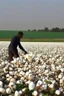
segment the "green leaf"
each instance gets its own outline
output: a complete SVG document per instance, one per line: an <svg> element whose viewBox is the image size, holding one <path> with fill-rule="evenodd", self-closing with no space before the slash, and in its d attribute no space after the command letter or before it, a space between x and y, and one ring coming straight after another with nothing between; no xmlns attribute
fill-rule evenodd
<svg viewBox="0 0 64 96"><path fill-rule="evenodd" d="M18 90L18 91L23 89L24 88L28 88L28 86L24 84L16 84L16 90Z"/></svg>
<svg viewBox="0 0 64 96"><path fill-rule="evenodd" d="M42 96L49 96L49 94L45 94Z"/></svg>
<svg viewBox="0 0 64 96"><path fill-rule="evenodd" d="M47 84L51 84L51 82L50 81L46 81Z"/></svg>
<svg viewBox="0 0 64 96"><path fill-rule="evenodd" d="M55 94L55 90L51 90L50 92L51 94Z"/></svg>

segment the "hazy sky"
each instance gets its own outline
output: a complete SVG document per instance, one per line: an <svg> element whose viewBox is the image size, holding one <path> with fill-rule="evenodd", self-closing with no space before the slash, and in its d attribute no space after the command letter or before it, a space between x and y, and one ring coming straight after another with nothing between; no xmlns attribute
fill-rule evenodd
<svg viewBox="0 0 64 96"><path fill-rule="evenodd" d="M64 27L64 0L0 0L0 30L5 29L3 30L8 29L8 30L10 29L21 30L32 29L36 28L34 29L43 29L45 27L51 28L54 27L60 27L60 28Z"/></svg>

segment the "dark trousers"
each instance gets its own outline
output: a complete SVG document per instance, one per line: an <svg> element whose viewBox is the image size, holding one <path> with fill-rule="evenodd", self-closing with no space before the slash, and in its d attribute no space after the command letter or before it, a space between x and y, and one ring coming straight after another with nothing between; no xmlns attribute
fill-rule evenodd
<svg viewBox="0 0 64 96"><path fill-rule="evenodd" d="M13 51L9 49L8 51L9 55L9 59L8 59L10 63L13 59L14 56L16 58L19 57L18 50Z"/></svg>

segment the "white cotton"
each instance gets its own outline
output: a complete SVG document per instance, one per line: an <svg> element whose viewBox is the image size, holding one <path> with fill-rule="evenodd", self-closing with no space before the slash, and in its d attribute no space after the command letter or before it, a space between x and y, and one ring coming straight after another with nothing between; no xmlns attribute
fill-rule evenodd
<svg viewBox="0 0 64 96"><path fill-rule="evenodd" d="M55 93L56 95L60 95L60 90L56 90Z"/></svg>
<svg viewBox="0 0 64 96"><path fill-rule="evenodd" d="M33 96L37 96L38 94L38 92L36 90L32 92L32 94Z"/></svg>
<svg viewBox="0 0 64 96"><path fill-rule="evenodd" d="M33 90L35 87L35 86L34 82L30 82L29 85L29 90Z"/></svg>
<svg viewBox="0 0 64 96"><path fill-rule="evenodd" d="M7 94L11 94L11 89L9 88L7 88L6 91Z"/></svg>
<svg viewBox="0 0 64 96"><path fill-rule="evenodd" d="M0 81L0 87L3 87L3 83L4 82Z"/></svg>

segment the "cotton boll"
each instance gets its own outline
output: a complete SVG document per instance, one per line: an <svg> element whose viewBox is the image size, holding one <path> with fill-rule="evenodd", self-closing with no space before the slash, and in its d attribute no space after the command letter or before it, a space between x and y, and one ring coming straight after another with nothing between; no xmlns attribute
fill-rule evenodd
<svg viewBox="0 0 64 96"><path fill-rule="evenodd" d="M41 92L39 95L39 96L43 96Z"/></svg>
<svg viewBox="0 0 64 96"><path fill-rule="evenodd" d="M23 88L22 91L24 94L26 93L26 89L28 88Z"/></svg>
<svg viewBox="0 0 64 96"><path fill-rule="evenodd" d="M36 85L37 86L39 86L43 84L44 83L40 80L39 80Z"/></svg>
<svg viewBox="0 0 64 96"><path fill-rule="evenodd" d="M9 88L7 88L6 91L7 94L11 94L11 89Z"/></svg>
<svg viewBox="0 0 64 96"><path fill-rule="evenodd" d="M13 78L11 78L10 82L14 82L15 84L16 80Z"/></svg>
<svg viewBox="0 0 64 96"><path fill-rule="evenodd" d="M33 71L30 69L29 72L30 73ZM28 66L31 67L31 65Z"/></svg>
<svg viewBox="0 0 64 96"><path fill-rule="evenodd" d="M25 72L21 71L19 74L24 76L25 74Z"/></svg>
<svg viewBox="0 0 64 96"><path fill-rule="evenodd" d="M26 59L30 58L29 57L29 55L27 54L23 57Z"/></svg>
<svg viewBox="0 0 64 96"><path fill-rule="evenodd" d="M34 90L35 86L34 82L30 82L29 85L29 90Z"/></svg>
<svg viewBox="0 0 64 96"><path fill-rule="evenodd" d="M59 69L62 71L60 72L64 72L64 68Z"/></svg>
<svg viewBox="0 0 64 96"><path fill-rule="evenodd" d="M20 95L19 91L15 91L15 92L14 96L20 96Z"/></svg>
<svg viewBox="0 0 64 96"><path fill-rule="evenodd" d="M24 81L24 77L19 78L23 81Z"/></svg>
<svg viewBox="0 0 64 96"><path fill-rule="evenodd" d="M10 82L9 85L10 88L12 89L16 89L16 84L14 82Z"/></svg>
<svg viewBox="0 0 64 96"><path fill-rule="evenodd" d="M59 73L58 78L61 79L63 75L61 73L60 75Z"/></svg>
<svg viewBox="0 0 64 96"><path fill-rule="evenodd" d="M3 68L4 73L8 73L8 68L4 67L6 68Z"/></svg>
<svg viewBox="0 0 64 96"><path fill-rule="evenodd" d="M12 79L9 77L7 77L6 80L9 81Z"/></svg>
<svg viewBox="0 0 64 96"><path fill-rule="evenodd" d="M60 90L56 90L55 93L56 95L60 95L61 91L60 93Z"/></svg>
<svg viewBox="0 0 64 96"><path fill-rule="evenodd" d="M54 84L48 84L49 88L53 89L54 88Z"/></svg>
<svg viewBox="0 0 64 96"><path fill-rule="evenodd" d="M55 71L56 69L54 64L52 64L51 67L52 71Z"/></svg>
<svg viewBox="0 0 64 96"><path fill-rule="evenodd" d="M28 76L29 74L28 70L25 75Z"/></svg>
<svg viewBox="0 0 64 96"><path fill-rule="evenodd" d="M49 70L45 70L45 72L43 73L48 74L49 72Z"/></svg>
<svg viewBox="0 0 64 96"><path fill-rule="evenodd" d="M5 94L5 89L4 88L0 88L0 93Z"/></svg>
<svg viewBox="0 0 64 96"><path fill-rule="evenodd" d="M20 84L20 81L19 80L15 83Z"/></svg>
<svg viewBox="0 0 64 96"><path fill-rule="evenodd" d="M8 85L4 85L5 90L7 87L8 89Z"/></svg>
<svg viewBox="0 0 64 96"><path fill-rule="evenodd" d="M32 81L28 80L30 81L26 81L25 84L28 84Z"/></svg>
<svg viewBox="0 0 64 96"><path fill-rule="evenodd" d="M12 71L14 69L11 67L9 67L9 70Z"/></svg>
<svg viewBox="0 0 64 96"><path fill-rule="evenodd" d="M2 89L3 85L3 82L1 80L0 82L0 86Z"/></svg>
<svg viewBox="0 0 64 96"><path fill-rule="evenodd" d="M16 64L17 61L16 58L12 61L11 62L12 64Z"/></svg>
<svg viewBox="0 0 64 96"><path fill-rule="evenodd" d="M36 89L39 90L40 90L40 89L42 86L43 82L40 80L39 80L36 85Z"/></svg>
<svg viewBox="0 0 64 96"><path fill-rule="evenodd" d="M21 63L20 59L18 62L19 66Z"/></svg>
<svg viewBox="0 0 64 96"><path fill-rule="evenodd" d="M16 71L15 70L14 75L17 75L18 72Z"/></svg>
<svg viewBox="0 0 64 96"><path fill-rule="evenodd" d="M22 95L22 91L19 91L19 94Z"/></svg>
<svg viewBox="0 0 64 96"><path fill-rule="evenodd" d="M29 81L30 80L34 80L34 78L35 78L33 74L30 73L28 76Z"/></svg>
<svg viewBox="0 0 64 96"><path fill-rule="evenodd" d="M60 83L61 85L64 81L63 79L60 79Z"/></svg>
<svg viewBox="0 0 64 96"><path fill-rule="evenodd" d="M32 94L33 96L37 96L38 94L38 92L36 90L32 92Z"/></svg>
<svg viewBox="0 0 64 96"><path fill-rule="evenodd" d="M31 56L32 58L33 54L32 51L31 53L30 51L29 56Z"/></svg>
<svg viewBox="0 0 64 96"><path fill-rule="evenodd" d="M14 75L14 71L9 71L9 74L13 76Z"/></svg>
<svg viewBox="0 0 64 96"><path fill-rule="evenodd" d="M21 80L19 80L15 83L19 84L23 84L23 81Z"/></svg>
<svg viewBox="0 0 64 96"><path fill-rule="evenodd" d="M23 63L27 62L25 61L27 60L22 60Z"/></svg>
<svg viewBox="0 0 64 96"><path fill-rule="evenodd" d="M6 74L6 77L10 77L10 75L8 74Z"/></svg>
<svg viewBox="0 0 64 96"><path fill-rule="evenodd" d="M63 88L61 86L59 89L60 92L63 92Z"/></svg>
<svg viewBox="0 0 64 96"><path fill-rule="evenodd" d="M5 66L5 62L3 62L0 64L0 68L3 68Z"/></svg>
<svg viewBox="0 0 64 96"><path fill-rule="evenodd" d="M43 84L45 85L42 85L43 90L46 90L47 88L47 84Z"/></svg>
<svg viewBox="0 0 64 96"><path fill-rule="evenodd" d="M11 82L9 83L9 87L12 87L14 84L15 83Z"/></svg>
<svg viewBox="0 0 64 96"><path fill-rule="evenodd" d="M8 61L5 61L5 64L8 64Z"/></svg>
<svg viewBox="0 0 64 96"><path fill-rule="evenodd" d="M18 57L15 59L18 61L21 59Z"/></svg>
<svg viewBox="0 0 64 96"><path fill-rule="evenodd" d="M64 82L64 75L62 79Z"/></svg>
<svg viewBox="0 0 64 96"><path fill-rule="evenodd" d="M53 86L56 82L54 79L52 82Z"/></svg>
<svg viewBox="0 0 64 96"><path fill-rule="evenodd" d="M5 64L4 60L1 64L1 65L5 65Z"/></svg>

